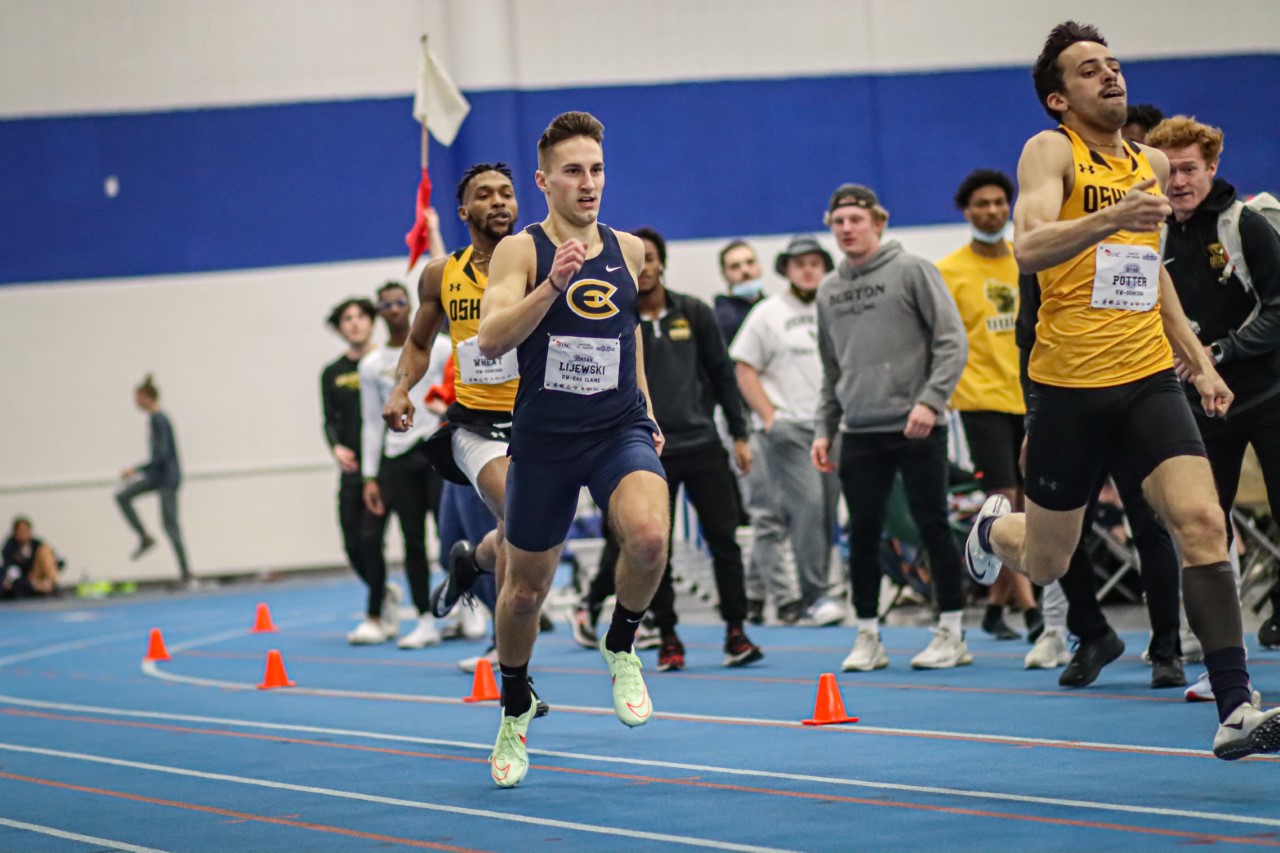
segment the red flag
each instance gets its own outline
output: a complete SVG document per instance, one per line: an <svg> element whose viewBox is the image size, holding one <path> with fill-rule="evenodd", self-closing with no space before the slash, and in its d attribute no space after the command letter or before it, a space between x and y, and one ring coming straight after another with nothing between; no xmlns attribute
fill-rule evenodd
<svg viewBox="0 0 1280 853"><path fill-rule="evenodd" d="M427 167L422 167L422 175L417 194L415 222L412 228L405 236L405 240L410 252L408 267L410 272L422 254L430 248L430 231L426 218L426 212L430 206L432 186Z"/></svg>

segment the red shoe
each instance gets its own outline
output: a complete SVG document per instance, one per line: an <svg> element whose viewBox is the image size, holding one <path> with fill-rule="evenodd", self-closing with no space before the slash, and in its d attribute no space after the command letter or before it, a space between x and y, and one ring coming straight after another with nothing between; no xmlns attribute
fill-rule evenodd
<svg viewBox="0 0 1280 853"><path fill-rule="evenodd" d="M726 633L724 667L740 667L758 661L764 657L763 651L752 643L740 627L728 628Z"/></svg>
<svg viewBox="0 0 1280 853"><path fill-rule="evenodd" d="M658 672L675 671L685 669L685 650L683 645L676 635L673 634L663 639L659 651L657 668Z"/></svg>

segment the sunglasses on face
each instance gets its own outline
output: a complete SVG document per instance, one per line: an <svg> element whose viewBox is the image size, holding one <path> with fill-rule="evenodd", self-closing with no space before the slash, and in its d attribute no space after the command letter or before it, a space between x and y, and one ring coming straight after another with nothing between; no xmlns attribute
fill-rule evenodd
<svg viewBox="0 0 1280 853"><path fill-rule="evenodd" d="M408 301L405 299L396 299L394 300L383 300L379 302L379 308L382 310L390 310L396 308L404 308L408 306Z"/></svg>

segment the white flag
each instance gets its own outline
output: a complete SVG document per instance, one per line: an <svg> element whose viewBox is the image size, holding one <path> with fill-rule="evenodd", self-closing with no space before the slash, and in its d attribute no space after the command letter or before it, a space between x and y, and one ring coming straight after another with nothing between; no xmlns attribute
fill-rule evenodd
<svg viewBox="0 0 1280 853"><path fill-rule="evenodd" d="M425 123L428 130L437 141L446 146L451 145L462 123L471 108L468 102L429 50L427 44L427 35L421 38L421 53L418 79L413 108L413 116L421 123Z"/></svg>

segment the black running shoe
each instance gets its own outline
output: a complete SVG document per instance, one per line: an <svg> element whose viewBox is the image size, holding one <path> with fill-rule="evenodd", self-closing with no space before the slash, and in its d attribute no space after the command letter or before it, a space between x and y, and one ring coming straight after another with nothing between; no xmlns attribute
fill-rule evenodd
<svg viewBox="0 0 1280 853"><path fill-rule="evenodd" d="M758 661L764 657L763 651L751 642L741 627L729 628L726 634L724 666L729 667L740 667Z"/></svg>
<svg viewBox="0 0 1280 853"><path fill-rule="evenodd" d="M1027 630L1026 639L1029 644L1034 644L1040 637L1045 629L1045 625L1043 615L1039 609L1033 607L1024 611L1024 620Z"/></svg>
<svg viewBox="0 0 1280 853"><path fill-rule="evenodd" d="M1187 682L1181 658L1173 658L1169 659L1152 659L1151 688L1158 689L1176 687L1185 687Z"/></svg>
<svg viewBox="0 0 1280 853"><path fill-rule="evenodd" d="M432 614L437 618L444 618L449 614L463 595L469 593L480 572L474 558L474 551L470 544L464 540L454 544L449 553L447 578L431 593L430 606Z"/></svg>
<svg viewBox="0 0 1280 853"><path fill-rule="evenodd" d="M1084 687L1094 682L1104 667L1121 656L1125 649L1124 643L1109 627L1107 633L1096 640L1081 640L1071 661L1064 670L1059 679L1060 686L1076 688Z"/></svg>
<svg viewBox="0 0 1280 853"><path fill-rule="evenodd" d="M136 560L152 548L156 544L156 540L150 536L144 534L134 551L130 555L130 559Z"/></svg>
<svg viewBox="0 0 1280 853"><path fill-rule="evenodd" d="M534 716L535 719L545 716L549 713L550 707L546 702L542 701L533 687L533 680L531 676L528 679L530 690L536 709Z"/></svg>
<svg viewBox="0 0 1280 853"><path fill-rule="evenodd" d="M999 610L994 610L987 613L982 622L981 626L983 631L998 640L1019 640L1022 636L1012 629L1004 620Z"/></svg>
<svg viewBox="0 0 1280 853"><path fill-rule="evenodd" d="M749 599L747 603L747 612L746 621L754 625L763 625L764 621L764 611L765 603L763 600Z"/></svg>

